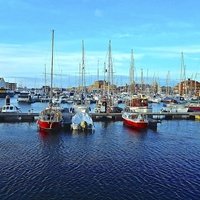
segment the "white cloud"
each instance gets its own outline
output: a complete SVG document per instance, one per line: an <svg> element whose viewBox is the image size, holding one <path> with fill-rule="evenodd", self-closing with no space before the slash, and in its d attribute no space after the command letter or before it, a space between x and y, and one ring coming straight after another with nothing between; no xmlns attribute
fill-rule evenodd
<svg viewBox="0 0 200 200"><path fill-rule="evenodd" d="M160 76L165 77L168 71L171 71L171 77L177 77L180 70L180 66L181 52L184 52L185 60L187 67L187 72L188 76L196 73L199 68L200 58L199 59L200 49L200 45L192 45L190 46L174 46L170 47L166 46L158 47L134 47L134 57L137 73L139 73L140 69L149 70L149 74L159 73ZM50 73L51 57L51 52L42 46L40 48L39 44L20 45L0 44L0 65L1 69L7 69L2 71L1 76L6 77L41 77L41 79L44 75L45 64L47 73ZM72 52L56 51L54 55L54 72L56 75L63 74L63 77L77 76L79 71L79 65L81 62L81 53L79 47L78 50ZM99 67L100 75L103 75L104 62L107 62L107 50L103 51L85 51L86 75L97 75L97 68ZM129 69L130 65L131 53L129 52L112 51L113 65L115 75L129 75Z"/></svg>

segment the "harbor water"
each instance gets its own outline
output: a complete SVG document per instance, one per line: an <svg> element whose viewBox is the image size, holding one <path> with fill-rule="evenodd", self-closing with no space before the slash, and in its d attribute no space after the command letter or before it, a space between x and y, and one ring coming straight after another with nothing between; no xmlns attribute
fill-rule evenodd
<svg viewBox="0 0 200 200"><path fill-rule="evenodd" d="M114 200L153 199L171 199L175 200L186 199L200 199L200 121L186 120L164 120L158 124L157 130L148 129L142 132L138 132L123 125L122 121L95 122L95 131L88 133L79 133L68 130L48 134L38 131L36 123L0 123L0 200L54 199L58 200L63 199L71 199L95 200L109 199ZM39 106L32 104L40 109Z"/></svg>

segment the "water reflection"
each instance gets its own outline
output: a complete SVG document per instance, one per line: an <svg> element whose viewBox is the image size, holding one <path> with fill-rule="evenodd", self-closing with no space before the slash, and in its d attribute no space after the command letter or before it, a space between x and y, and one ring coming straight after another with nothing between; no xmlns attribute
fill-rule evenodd
<svg viewBox="0 0 200 200"><path fill-rule="evenodd" d="M148 130L149 129L144 129L138 130L140 129L134 129L130 127L123 125L124 130L130 135L135 137L138 138L144 139L146 137Z"/></svg>
<svg viewBox="0 0 200 200"><path fill-rule="evenodd" d="M71 134L74 135L86 136L94 134L95 130L84 130L86 131L82 130L73 130L72 129Z"/></svg>
<svg viewBox="0 0 200 200"><path fill-rule="evenodd" d="M42 130L38 130L40 140L43 144L48 146L52 146L52 148L58 147L62 144L60 144L61 140L61 137L60 132L49 132Z"/></svg>
<svg viewBox="0 0 200 200"><path fill-rule="evenodd" d="M103 129L105 129L109 127L110 125L114 124L114 121L109 120L107 121L103 121L99 122L101 125Z"/></svg>
<svg viewBox="0 0 200 200"><path fill-rule="evenodd" d="M1 178L0 185L1 200L10 199L112 199L115 194L117 199L200 199L199 189L200 185L200 156L199 158L200 147L199 122L185 120L179 121L172 121L164 121L158 128L158 132L148 129L143 131L139 131L123 126L122 122L95 122L95 132L72 132L71 130L49 133L42 131L36 131L36 123L20 123L0 124L0 146L1 152L0 156L1 160L0 165Z"/></svg>

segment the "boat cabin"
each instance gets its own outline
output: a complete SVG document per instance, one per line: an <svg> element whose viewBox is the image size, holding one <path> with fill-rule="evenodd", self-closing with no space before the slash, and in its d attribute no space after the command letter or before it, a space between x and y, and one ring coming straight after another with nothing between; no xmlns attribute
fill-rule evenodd
<svg viewBox="0 0 200 200"><path fill-rule="evenodd" d="M11 105L4 105L2 108L1 112L4 113L15 113L19 112L19 108L15 107L17 106Z"/></svg>

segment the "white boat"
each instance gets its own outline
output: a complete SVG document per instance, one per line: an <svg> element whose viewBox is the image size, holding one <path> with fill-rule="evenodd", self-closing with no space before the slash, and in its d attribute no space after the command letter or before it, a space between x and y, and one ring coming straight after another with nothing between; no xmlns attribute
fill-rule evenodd
<svg viewBox="0 0 200 200"><path fill-rule="evenodd" d="M86 131L93 130L94 128L94 124L92 119L88 113L86 112L78 112L72 117L72 121L71 128L73 130L79 130Z"/></svg>
<svg viewBox="0 0 200 200"><path fill-rule="evenodd" d="M71 128L73 130L80 130L84 131L89 130L93 130L94 128L93 120L92 119L89 114L90 110L89 104L83 103L81 100L79 105L79 101L77 101L73 106L71 109L72 112L76 114L72 117L72 121Z"/></svg>
<svg viewBox="0 0 200 200"><path fill-rule="evenodd" d="M21 112L19 108L17 106L10 104L12 105L4 105L1 110L2 113L20 113Z"/></svg>
<svg viewBox="0 0 200 200"><path fill-rule="evenodd" d="M44 95L40 97L40 102L49 102L50 101L50 97L48 95Z"/></svg>
<svg viewBox="0 0 200 200"><path fill-rule="evenodd" d="M33 102L30 92L26 91L21 91L18 95L17 100L18 102L25 103L32 103Z"/></svg>
<svg viewBox="0 0 200 200"><path fill-rule="evenodd" d="M175 113L173 112L178 113L183 113L188 112L188 108L189 110L188 106L185 105L187 104L175 104L172 103L168 104L161 109L161 112L166 112Z"/></svg>
<svg viewBox="0 0 200 200"><path fill-rule="evenodd" d="M71 129L74 130L80 130L84 131L89 130L93 130L94 128L94 124L92 119L89 114L90 110L90 109L89 105L85 104L76 104L78 105L74 105L72 109L75 114L72 118L71 123L72 121L71 125Z"/></svg>
<svg viewBox="0 0 200 200"><path fill-rule="evenodd" d="M10 98L7 94L5 101L6 101L5 106L4 104L0 111L3 115L4 120L6 121L15 122L19 122L21 119L22 118L18 116L18 113L22 112L21 111L17 106L10 104Z"/></svg>
<svg viewBox="0 0 200 200"><path fill-rule="evenodd" d="M61 104L61 100L59 96L54 96L52 99L52 103L55 104Z"/></svg>
<svg viewBox="0 0 200 200"><path fill-rule="evenodd" d="M1 112L4 113L20 113L21 112L20 108L17 107L17 106L10 104L10 97L8 94L5 99L5 105L3 105L2 109L1 107Z"/></svg>

